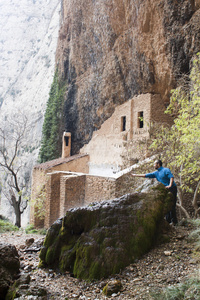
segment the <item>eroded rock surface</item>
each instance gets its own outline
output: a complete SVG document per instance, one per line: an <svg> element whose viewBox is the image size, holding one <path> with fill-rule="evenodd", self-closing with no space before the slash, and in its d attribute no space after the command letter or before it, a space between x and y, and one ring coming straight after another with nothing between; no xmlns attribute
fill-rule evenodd
<svg viewBox="0 0 200 300"><path fill-rule="evenodd" d="M156 187L152 187L147 193L141 193L129 194L112 201L105 201L81 208L73 209L67 212L66 216L53 224L48 232L42 249L40 253L40 266L47 266L56 269L58 269L62 272L69 271L79 278L88 279L99 279L117 273L126 266L147 252L155 243L159 227L163 220L164 214L169 208L171 204L171 195L161 184Z"/></svg>
<svg viewBox="0 0 200 300"><path fill-rule="evenodd" d="M62 11L62 20L58 42L56 59L58 67L63 79L67 84L67 89L64 116L65 130L72 132L72 153L76 152L91 139L93 131L100 127L103 122L112 114L116 106L123 103L136 95L144 93L156 93L161 95L164 102L168 102L170 90L176 86L177 80L189 71L192 58L200 49L200 1L184 0L179 1L163 0L126 1L120 0L97 1L87 0L63 0Z"/></svg>

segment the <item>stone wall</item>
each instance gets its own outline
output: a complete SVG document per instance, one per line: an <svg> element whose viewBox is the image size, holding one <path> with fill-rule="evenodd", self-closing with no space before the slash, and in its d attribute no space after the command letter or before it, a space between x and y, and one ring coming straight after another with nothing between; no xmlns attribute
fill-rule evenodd
<svg viewBox="0 0 200 300"><path fill-rule="evenodd" d="M107 200L115 198L115 179L107 177L103 177L87 175L86 178L85 195L85 199L84 204L86 205L92 202L98 201Z"/></svg>
<svg viewBox="0 0 200 300"><path fill-rule="evenodd" d="M44 225L44 218L38 218L38 209L37 207L38 201L43 201L41 193L43 192L45 194L47 178L46 177L46 173L42 170L34 168L32 174L32 178L31 195L30 214L30 222L32 225L33 223L35 227L43 227Z"/></svg>
<svg viewBox="0 0 200 300"><path fill-rule="evenodd" d="M85 206L93 202L96 202L104 200L115 199L115 193L116 183L114 178L101 177L97 176L93 176L86 174L78 174L66 172L58 172L60 171L46 174L47 177L46 186L45 217L43 223L46 228L50 226L59 218L64 216L67 210L77 207ZM40 227L41 223L36 217L31 221L36 227Z"/></svg>
<svg viewBox="0 0 200 300"><path fill-rule="evenodd" d="M115 195L116 197L120 197L128 193L132 193L136 191L135 190L136 187L134 183L135 181L131 174L132 171L131 171L128 173L123 175L116 179L116 186Z"/></svg>
<svg viewBox="0 0 200 300"><path fill-rule="evenodd" d="M127 150L131 156L130 159L138 159L142 157L144 159L149 155L145 144L141 152L137 144L142 141L145 142L149 137L151 122L165 122L171 125L173 120L170 116L165 114L164 112L166 108L160 95L142 94L131 99L123 104L116 107L114 112L111 117L102 124L101 128L94 132L91 141L80 150L81 153L88 153L90 156L90 165L94 165L98 166L106 164L111 165L117 168L124 165L124 161L123 157L127 155ZM132 149L128 149L131 145Z"/></svg>
<svg viewBox="0 0 200 300"><path fill-rule="evenodd" d="M170 125L172 125L173 121L173 119L169 114L165 114L164 111L165 111L168 104L169 103L163 103L165 102L161 101L160 95L156 94L152 95L151 94L152 102L150 114L151 116L151 121L161 123L166 123Z"/></svg>
<svg viewBox="0 0 200 300"><path fill-rule="evenodd" d="M132 170L131 168L123 174L118 177L114 178L110 177L94 176L87 174L79 174L64 172L56 172L47 174L48 179L46 187L47 191L45 206L46 206L45 223L45 227L51 226L56 219L64 216L67 210L77 207L85 206L90 204L94 202L100 202L104 200L111 200L121 196L127 194L133 193L138 185L138 180L134 180L131 174Z"/></svg>
<svg viewBox="0 0 200 300"><path fill-rule="evenodd" d="M47 227L55 221L60 215L60 180L62 173L66 174L66 171L69 171L88 173L89 169L88 165L89 157L90 156L86 155L80 156L78 155L64 160L60 159L53 161L48 162L35 166L32 172L31 202L30 217L30 223L37 227ZM57 172L54 175L53 172Z"/></svg>
<svg viewBox="0 0 200 300"><path fill-rule="evenodd" d="M77 207L85 206L95 202L100 202L104 200L111 200L126 194L130 194L134 192L139 183L144 181L144 178L135 180L131 175L132 169L137 167L137 165L126 169L112 177L108 177L98 176L80 173L74 173L58 171L46 174L46 180L45 184L46 190L45 211L45 216L43 221L43 225L47 228L53 224L57 219L64 216L67 210ZM40 227L42 224L36 216L35 218L32 218L32 222L36 227Z"/></svg>
<svg viewBox="0 0 200 300"><path fill-rule="evenodd" d="M71 208L76 207L82 206L84 205L85 195L85 187L86 175L64 175L61 177L60 190L60 216L64 216L67 210Z"/></svg>
<svg viewBox="0 0 200 300"><path fill-rule="evenodd" d="M60 214L60 178L62 174L63 173L58 172L54 172L56 173L47 174L46 197L45 206L45 220L44 224L47 229L55 220L59 218Z"/></svg>

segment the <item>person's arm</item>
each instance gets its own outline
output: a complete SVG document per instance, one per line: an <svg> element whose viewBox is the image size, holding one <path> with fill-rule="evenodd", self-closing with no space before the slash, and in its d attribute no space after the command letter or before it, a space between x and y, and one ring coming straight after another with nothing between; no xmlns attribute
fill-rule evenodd
<svg viewBox="0 0 200 300"><path fill-rule="evenodd" d="M132 176L135 177L145 177L145 174L135 174L131 173Z"/></svg>
<svg viewBox="0 0 200 300"><path fill-rule="evenodd" d="M168 186L166 186L167 189L171 188L174 181L174 178L172 176L170 179L170 182Z"/></svg>

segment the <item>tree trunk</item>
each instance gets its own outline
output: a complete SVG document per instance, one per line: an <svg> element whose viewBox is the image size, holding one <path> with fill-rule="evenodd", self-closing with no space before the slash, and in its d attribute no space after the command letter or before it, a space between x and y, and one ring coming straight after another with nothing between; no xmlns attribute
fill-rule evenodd
<svg viewBox="0 0 200 300"><path fill-rule="evenodd" d="M19 208L16 212L15 210L16 220L15 226L16 225L19 229L21 226L21 213Z"/></svg>
<svg viewBox="0 0 200 300"><path fill-rule="evenodd" d="M20 206L19 202L15 201L13 204L15 215L16 219L15 226L19 227L20 229L21 225L21 215Z"/></svg>
<svg viewBox="0 0 200 300"><path fill-rule="evenodd" d="M178 188L178 203L177 201L176 206L180 208L180 213L183 212L185 216L185 217L189 219L190 218L189 214L183 206L183 193L181 188ZM181 176L180 178L180 184L181 182Z"/></svg>
<svg viewBox="0 0 200 300"><path fill-rule="evenodd" d="M184 207L179 203L175 204L178 206L176 207L179 207L185 215L188 220L190 217L188 213Z"/></svg>
<svg viewBox="0 0 200 300"><path fill-rule="evenodd" d="M192 204L195 210L195 217L196 219L199 212L199 207L197 201L198 189L199 191L200 185L200 181L199 181L195 190L194 196L193 199Z"/></svg>

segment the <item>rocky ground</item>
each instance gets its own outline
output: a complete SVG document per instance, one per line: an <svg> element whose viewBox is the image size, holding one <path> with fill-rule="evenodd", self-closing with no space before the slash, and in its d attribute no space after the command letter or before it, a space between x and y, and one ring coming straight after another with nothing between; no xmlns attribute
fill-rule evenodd
<svg viewBox="0 0 200 300"><path fill-rule="evenodd" d="M170 237L170 242L160 245L153 249L147 254L133 264L129 266L119 274L107 279L95 282L88 282L74 278L69 274L58 274L51 270L38 269L39 255L37 247L45 237L38 235L28 235L21 231L13 233L4 233L0 235L0 241L15 245L20 255L21 267L21 273L30 274L31 278L31 284L40 285L48 290L48 299L83 299L87 300L108 299L102 293L102 289L106 284L114 279L120 280L122 284L122 290L117 293L113 293L110 299L151 299L151 291L157 292L166 286L173 285L188 279L193 274L199 275L199 266L200 258L193 253L194 244L188 240L188 235L192 230L192 226L177 226L172 228L165 234ZM34 243L32 243L34 238Z"/></svg>

